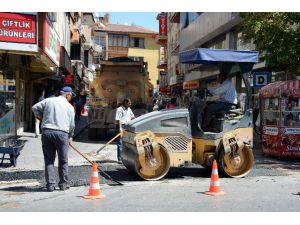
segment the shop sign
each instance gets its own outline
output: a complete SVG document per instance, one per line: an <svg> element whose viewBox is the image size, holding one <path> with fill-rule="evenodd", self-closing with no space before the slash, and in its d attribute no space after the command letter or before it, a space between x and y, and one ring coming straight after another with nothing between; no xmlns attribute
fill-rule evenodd
<svg viewBox="0 0 300 225"><path fill-rule="evenodd" d="M24 14L22 13L6 13L0 12L0 49L9 50L21 51L38 52L38 46L37 39L38 41L37 32L37 13Z"/></svg>
<svg viewBox="0 0 300 225"><path fill-rule="evenodd" d="M90 82L91 80L91 83L94 79L94 74L93 73L89 71L88 74L88 78Z"/></svg>
<svg viewBox="0 0 300 225"><path fill-rule="evenodd" d="M167 93L170 92L170 88L159 88L159 92L163 93Z"/></svg>
<svg viewBox="0 0 300 225"><path fill-rule="evenodd" d="M198 89L199 87L199 80L193 80L191 81L185 81L183 84L183 88L184 90L193 89Z"/></svg>
<svg viewBox="0 0 300 225"><path fill-rule="evenodd" d="M167 74L168 73L164 71L160 71L160 76L166 76Z"/></svg>
<svg viewBox="0 0 300 225"><path fill-rule="evenodd" d="M278 128L276 127L264 127L263 129L263 133L267 135L271 135L274 136L278 135Z"/></svg>
<svg viewBox="0 0 300 225"><path fill-rule="evenodd" d="M284 132L283 130L284 134L300 134L300 128L285 128Z"/></svg>
<svg viewBox="0 0 300 225"><path fill-rule="evenodd" d="M269 72L254 72L253 75L253 87L256 88L260 88L270 83L271 79L271 73Z"/></svg>
<svg viewBox="0 0 300 225"><path fill-rule="evenodd" d="M177 76L171 76L170 79L169 85L173 85L177 83Z"/></svg>
<svg viewBox="0 0 300 225"><path fill-rule="evenodd" d="M59 66L60 58L60 48L61 46L59 37L56 32L54 28L50 25L50 21L46 17L44 24L44 44L43 42L45 52L49 57L56 65L57 66Z"/></svg>
<svg viewBox="0 0 300 225"><path fill-rule="evenodd" d="M167 14L163 13L162 12L159 16L159 38L160 40L165 39L167 39Z"/></svg>
<svg viewBox="0 0 300 225"><path fill-rule="evenodd" d="M73 76L70 74L68 74L67 76L66 74L65 81L64 83L67 84L73 84Z"/></svg>

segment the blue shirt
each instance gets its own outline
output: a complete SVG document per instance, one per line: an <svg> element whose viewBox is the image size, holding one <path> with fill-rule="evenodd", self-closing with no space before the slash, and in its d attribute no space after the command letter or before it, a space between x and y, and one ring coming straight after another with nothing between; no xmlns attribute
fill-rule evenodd
<svg viewBox="0 0 300 225"><path fill-rule="evenodd" d="M214 95L219 95L220 99L220 101L225 102L231 103L233 104L237 104L237 93L235 88L231 80L231 79L228 78L219 86L218 87L209 89L210 93Z"/></svg>
<svg viewBox="0 0 300 225"><path fill-rule="evenodd" d="M58 97L54 97L45 99L42 101L35 104L32 108L32 110L35 116L39 116L43 118L41 126L42 130L44 128L59 130L69 133L69 136L72 136L74 132L75 126L75 120L74 122L75 115L74 108L63 95Z"/></svg>

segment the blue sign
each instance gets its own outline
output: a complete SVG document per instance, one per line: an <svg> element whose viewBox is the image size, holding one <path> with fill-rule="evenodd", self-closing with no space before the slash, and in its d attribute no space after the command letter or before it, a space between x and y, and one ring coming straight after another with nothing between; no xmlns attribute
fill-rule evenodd
<svg viewBox="0 0 300 225"><path fill-rule="evenodd" d="M270 83L271 81L271 73L269 72L254 72L253 75L253 87L256 88L260 88Z"/></svg>
<svg viewBox="0 0 300 225"><path fill-rule="evenodd" d="M166 76L167 74L167 72L165 71L160 71L160 76Z"/></svg>

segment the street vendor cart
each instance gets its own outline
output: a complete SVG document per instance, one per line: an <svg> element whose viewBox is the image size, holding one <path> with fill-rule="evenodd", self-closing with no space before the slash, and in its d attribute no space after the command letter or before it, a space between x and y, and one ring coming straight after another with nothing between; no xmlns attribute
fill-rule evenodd
<svg viewBox="0 0 300 225"><path fill-rule="evenodd" d="M262 152L269 155L281 157L291 157L300 158L300 81L296 80L291 81L283 81L272 83L264 87L260 91L260 111L261 119L260 117L262 132Z"/></svg>

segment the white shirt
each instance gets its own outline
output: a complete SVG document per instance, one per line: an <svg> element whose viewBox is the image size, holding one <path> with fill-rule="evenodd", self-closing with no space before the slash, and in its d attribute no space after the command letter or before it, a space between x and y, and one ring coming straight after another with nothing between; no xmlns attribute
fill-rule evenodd
<svg viewBox="0 0 300 225"><path fill-rule="evenodd" d="M75 114L73 106L69 103L65 97L61 96L57 97L47 98L42 101L39 102L32 107L32 110L36 117L37 116L43 117L41 128L45 128L59 130L69 133L70 136L72 136L74 132L75 125L75 121L74 120Z"/></svg>
<svg viewBox="0 0 300 225"><path fill-rule="evenodd" d="M121 107L118 107L116 112L115 119L117 121L121 121L122 124L126 124L130 121L135 117L132 111L129 106L126 110L124 106L119 106Z"/></svg>

